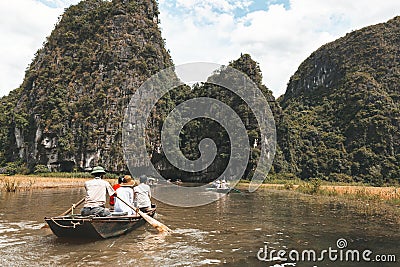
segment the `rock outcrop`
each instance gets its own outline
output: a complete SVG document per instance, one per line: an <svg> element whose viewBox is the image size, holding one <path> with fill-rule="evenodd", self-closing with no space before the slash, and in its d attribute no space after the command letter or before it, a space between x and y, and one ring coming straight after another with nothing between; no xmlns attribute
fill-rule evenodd
<svg viewBox="0 0 400 267"><path fill-rule="evenodd" d="M133 1L124 0L116 1L86 0L68 8L62 16L42 48L37 53L26 74L23 84L17 91L19 95L14 110L18 118L13 120L13 142L15 146L9 148L7 155L9 160L20 158L27 162L29 166L40 164L48 165L51 169L68 171L75 167L85 169L97 164L101 164L111 171L123 171L125 167L122 154L121 135L121 127L124 111L133 93L146 79L159 70L172 65L170 57L165 48L158 25L158 8L155 0Z"/></svg>
<svg viewBox="0 0 400 267"><path fill-rule="evenodd" d="M400 57L398 45L400 41L400 17L396 17L386 23L371 26L349 33L345 36L320 48L302 63L290 80L286 93L280 100L289 128L279 133L280 143L287 160L302 178L320 177L324 179L344 181L363 181L377 184L398 180L400 176L400 89Z"/></svg>

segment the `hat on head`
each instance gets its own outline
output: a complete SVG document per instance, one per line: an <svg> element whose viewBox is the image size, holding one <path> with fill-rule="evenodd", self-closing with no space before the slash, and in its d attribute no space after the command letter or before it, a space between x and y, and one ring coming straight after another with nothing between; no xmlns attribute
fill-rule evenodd
<svg viewBox="0 0 400 267"><path fill-rule="evenodd" d="M92 174L104 174L106 173L103 167L99 166L95 166L97 167L94 167L91 173Z"/></svg>
<svg viewBox="0 0 400 267"><path fill-rule="evenodd" d="M135 186L136 184L136 183L133 178L129 175L125 175L124 178L124 182L120 185L124 185Z"/></svg>
<svg viewBox="0 0 400 267"><path fill-rule="evenodd" d="M124 181L124 176L119 176L118 179L118 184L122 184Z"/></svg>

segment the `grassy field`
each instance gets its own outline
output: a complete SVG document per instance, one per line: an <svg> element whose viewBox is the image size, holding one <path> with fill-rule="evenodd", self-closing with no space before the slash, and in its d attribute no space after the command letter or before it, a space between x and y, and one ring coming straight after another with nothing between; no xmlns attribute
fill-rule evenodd
<svg viewBox="0 0 400 267"><path fill-rule="evenodd" d="M383 200L396 202L398 200L400 205L400 187L391 186L389 187L375 187L366 185L354 184L356 185L336 184L329 184L309 182L305 182L300 180L293 181L295 182L271 181L270 183L262 184L260 188L267 188L287 190L292 190L308 194L335 196L347 196L351 198L356 198L374 200ZM83 186L85 181L92 178L89 173L85 175L79 174L74 177L70 175L63 175L62 173L57 176L57 174L43 176L41 175L14 175L12 176L0 175L0 190L11 191L38 188L61 187L72 187ZM244 181L242 181L237 185L241 188L245 188L248 184ZM105 180L109 181L112 185L116 183L116 178L106 178ZM14 188L17 190L5 190L9 188L10 189Z"/></svg>
<svg viewBox="0 0 400 267"><path fill-rule="evenodd" d="M295 184L291 185L283 184L262 184L260 188L268 188L286 190L292 190L297 191L303 193L308 193L306 188L310 188L309 194L321 195L336 196L342 196L352 198L389 201L397 202L397 200L400 205L400 187L377 187L361 185L320 185L320 187L315 189L313 194L312 192L313 186L311 185L309 186L305 184ZM242 187L246 185L246 183L240 183L239 185Z"/></svg>
<svg viewBox="0 0 400 267"><path fill-rule="evenodd" d="M10 176L0 175L0 190L4 191L13 192L20 190L42 189L49 188L67 188L84 186L84 182L93 177L82 178L60 177L43 177L35 175L16 175ZM104 179L109 181L112 185L116 183L116 179Z"/></svg>
<svg viewBox="0 0 400 267"><path fill-rule="evenodd" d="M290 190L312 195L339 196L345 197L350 199L371 200L384 201L400 205L400 186L390 186L376 187L360 183L354 184L323 182L319 180L304 181L300 180L278 180L276 181L272 181L261 185L260 188L269 188L281 190ZM247 184L247 181L240 181L239 186L244 188Z"/></svg>

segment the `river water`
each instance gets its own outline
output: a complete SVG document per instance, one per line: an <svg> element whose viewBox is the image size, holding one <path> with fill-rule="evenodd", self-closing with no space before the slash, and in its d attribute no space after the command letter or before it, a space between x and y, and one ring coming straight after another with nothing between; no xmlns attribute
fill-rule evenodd
<svg viewBox="0 0 400 267"><path fill-rule="evenodd" d="M399 266L400 256L400 240L399 225L393 225L383 221L379 218L356 213L352 208L335 203L319 203L284 192L274 191L259 191L252 193L231 193L209 205L192 208L178 208L156 202L158 206L157 219L174 230L174 234L166 236L160 234L148 224L124 236L99 241L66 240L55 237L49 229L43 229L45 217L60 214L84 196L84 190L80 188L73 189L51 189L27 191L12 193L0 192L0 266L104 266L108 265L121 266L328 266ZM366 259L375 260L376 255L393 260L392 254L396 257L397 263L367 262L363 259L356 263L351 257L339 259L341 251L345 256L346 250L371 251ZM270 259L278 256L273 250L286 250L286 256L296 257L295 251L299 251L297 264L288 260ZM302 259L302 252L312 250L316 252L317 260L313 262L306 256ZM331 258L321 250L337 250L337 259ZM347 242L347 248L341 245ZM338 240L342 242L338 248Z"/></svg>

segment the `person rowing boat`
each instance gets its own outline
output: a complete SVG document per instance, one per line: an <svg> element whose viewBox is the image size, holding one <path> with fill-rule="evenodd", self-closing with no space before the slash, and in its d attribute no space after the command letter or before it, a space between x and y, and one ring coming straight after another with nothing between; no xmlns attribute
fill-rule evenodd
<svg viewBox="0 0 400 267"><path fill-rule="evenodd" d="M108 208L105 208L106 200L106 194L116 196L116 193L112 187L109 182L102 180L103 177L106 173L103 167L99 166L96 166L91 173L94 177L93 179L85 182L86 195L84 205L81 211L81 216L86 216L93 215L103 217L109 216L112 214Z"/></svg>

